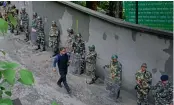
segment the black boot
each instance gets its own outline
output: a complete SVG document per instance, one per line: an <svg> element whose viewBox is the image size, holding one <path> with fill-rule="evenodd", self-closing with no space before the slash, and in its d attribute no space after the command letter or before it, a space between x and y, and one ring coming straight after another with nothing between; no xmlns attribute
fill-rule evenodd
<svg viewBox="0 0 174 105"><path fill-rule="evenodd" d="M120 96L120 89L117 94L117 100Z"/></svg>
<svg viewBox="0 0 174 105"><path fill-rule="evenodd" d="M137 105L141 105L141 103L137 103Z"/></svg>
<svg viewBox="0 0 174 105"><path fill-rule="evenodd" d="M45 46L44 46L42 50L42 51L46 51Z"/></svg>
<svg viewBox="0 0 174 105"><path fill-rule="evenodd" d="M40 49L40 45L37 46L39 47L34 50L39 50Z"/></svg>

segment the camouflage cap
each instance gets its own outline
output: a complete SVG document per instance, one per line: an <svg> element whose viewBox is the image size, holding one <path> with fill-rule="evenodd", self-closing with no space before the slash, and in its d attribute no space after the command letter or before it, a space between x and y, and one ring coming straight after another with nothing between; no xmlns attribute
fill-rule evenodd
<svg viewBox="0 0 174 105"><path fill-rule="evenodd" d="M162 75L160 79L162 80L160 81L167 81L168 79L168 75Z"/></svg>
<svg viewBox="0 0 174 105"><path fill-rule="evenodd" d="M118 59L118 56L114 54L115 55L112 55L111 59Z"/></svg>
<svg viewBox="0 0 174 105"><path fill-rule="evenodd" d="M52 21L52 25L53 23L55 26L56 22L57 21Z"/></svg>
<svg viewBox="0 0 174 105"><path fill-rule="evenodd" d="M22 7L21 10L24 11L25 11L25 7Z"/></svg>
<svg viewBox="0 0 174 105"><path fill-rule="evenodd" d="M143 67L147 67L147 65L148 64L144 63L140 66Z"/></svg>
<svg viewBox="0 0 174 105"><path fill-rule="evenodd" d="M42 21L42 19L39 15L37 19L40 21Z"/></svg>
<svg viewBox="0 0 174 105"><path fill-rule="evenodd" d="M73 33L73 29L72 28L69 28L68 27L67 32L72 33Z"/></svg>
<svg viewBox="0 0 174 105"><path fill-rule="evenodd" d="M16 8L16 6L14 5L12 5L12 8Z"/></svg>
<svg viewBox="0 0 174 105"><path fill-rule="evenodd" d="M95 46L93 45L91 46L92 50L95 50Z"/></svg>
<svg viewBox="0 0 174 105"><path fill-rule="evenodd" d="M33 16L37 16L37 13L35 12L34 11Z"/></svg>
<svg viewBox="0 0 174 105"><path fill-rule="evenodd" d="M81 36L82 38L81 33L79 33L75 36L77 36L77 38L81 38Z"/></svg>

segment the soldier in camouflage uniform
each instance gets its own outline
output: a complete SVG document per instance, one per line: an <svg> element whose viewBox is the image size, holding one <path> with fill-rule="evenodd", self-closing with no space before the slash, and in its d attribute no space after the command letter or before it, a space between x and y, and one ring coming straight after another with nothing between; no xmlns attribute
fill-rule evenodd
<svg viewBox="0 0 174 105"><path fill-rule="evenodd" d="M137 99L138 97L137 101L137 105L141 105L144 101L145 105L148 105L148 96L152 80L152 76L151 72L150 72L146 70L147 66L146 62L145 64L144 62L141 66L141 69L138 71L137 72L135 75L137 86L136 84L135 88L137 92Z"/></svg>
<svg viewBox="0 0 174 105"><path fill-rule="evenodd" d="M20 16L21 24L22 27L26 35L26 39L24 40L29 41L29 32L28 27L29 29L29 18L28 14L23 6L21 9L22 11Z"/></svg>
<svg viewBox="0 0 174 105"><path fill-rule="evenodd" d="M80 58L76 57L80 60L80 64L81 68L80 66L80 71L79 71L81 75L84 71L85 67L85 44L83 40L82 41L82 37L80 33L79 32L76 36L75 34L75 42L73 42L72 46L73 52L75 55L80 56ZM75 57L74 59L76 59Z"/></svg>
<svg viewBox="0 0 174 105"><path fill-rule="evenodd" d="M156 85L151 87L151 89L152 89L154 93L153 95L155 99L155 105L171 105L173 102L172 98L173 100L173 86L171 82L169 81L168 80L168 75L162 75L161 77L161 81L159 81Z"/></svg>
<svg viewBox="0 0 174 105"><path fill-rule="evenodd" d="M49 33L49 47L53 48L52 49L53 55L51 56L55 56L58 52L59 46L60 38L59 34L60 36L58 28L55 21L52 21L52 25Z"/></svg>
<svg viewBox="0 0 174 105"><path fill-rule="evenodd" d="M87 82L89 84L93 84L95 82L96 78L96 62L97 54L95 50L95 46L93 45L91 46L89 46L89 52L86 57L86 71L87 75L90 75L91 77L91 81L89 83Z"/></svg>
<svg viewBox="0 0 174 105"><path fill-rule="evenodd" d="M67 49L65 50L70 53L72 50L72 45L75 40L75 37L74 32L72 28L68 28L67 30L68 34L66 45Z"/></svg>
<svg viewBox="0 0 174 105"><path fill-rule="evenodd" d="M112 55L111 60L109 65L105 65L104 68L106 67L109 68L110 72L110 77L109 77L111 81L107 81L112 83L110 85L111 89L111 93L115 95L116 94L117 95L116 98L118 99L120 94L120 90L122 78L122 65L118 60L117 61L118 57L117 55ZM115 88L119 89L117 90L113 89Z"/></svg>
<svg viewBox="0 0 174 105"><path fill-rule="evenodd" d="M15 35L19 35L20 25L19 14L19 10L17 8L14 15L15 20L16 18L17 23L15 29L16 30Z"/></svg>
<svg viewBox="0 0 174 105"><path fill-rule="evenodd" d="M16 11L16 6L14 5L12 5L9 10L8 13L12 14L13 17L15 17ZM15 33L14 32L15 27L14 26L11 22L12 21L8 21L10 28L11 33Z"/></svg>
<svg viewBox="0 0 174 105"><path fill-rule="evenodd" d="M41 49L42 46L42 52L43 51L45 51L45 40L44 27L42 20L42 19L39 15L37 19L38 20L37 25L37 30L36 28L37 36L37 40L38 48L35 50L37 50Z"/></svg>

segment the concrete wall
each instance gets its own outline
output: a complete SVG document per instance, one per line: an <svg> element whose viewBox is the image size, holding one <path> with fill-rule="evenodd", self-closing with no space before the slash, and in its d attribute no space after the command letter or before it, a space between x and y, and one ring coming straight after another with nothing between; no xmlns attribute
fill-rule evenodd
<svg viewBox="0 0 174 105"><path fill-rule="evenodd" d="M46 40L48 44L48 34L51 23L52 20L56 20L61 32L61 44L64 45L67 35L67 28L72 27L77 33L77 31L82 34L83 38L86 42L86 46L94 44L96 46L96 50L98 54L97 67L97 74L102 78L104 78L104 69L101 67L109 63L112 54L118 54L118 60L122 63L123 67L123 87L130 91L134 90L135 80L135 76L134 76L136 72L140 67L142 63L146 62L148 66L148 70L153 73L153 84L156 84L162 74L169 74L171 81L173 77L173 33L165 31L157 30L146 27L133 24L122 21L118 19L112 18L85 8L77 5L66 2L56 2L46 1L42 2L38 1L32 1L32 9L30 12L34 11L38 13L45 21L45 26ZM33 13L29 13L30 16Z"/></svg>

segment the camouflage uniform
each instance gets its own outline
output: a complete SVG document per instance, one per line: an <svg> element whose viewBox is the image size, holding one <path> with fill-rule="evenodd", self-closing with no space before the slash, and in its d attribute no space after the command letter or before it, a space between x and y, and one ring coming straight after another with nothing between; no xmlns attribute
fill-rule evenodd
<svg viewBox="0 0 174 105"><path fill-rule="evenodd" d="M32 23L32 27L33 29L37 29L37 21L38 23L37 18L37 13L34 12L33 15Z"/></svg>
<svg viewBox="0 0 174 105"><path fill-rule="evenodd" d="M59 35L59 31L55 21L52 21L52 25L49 33L49 47L53 48L52 49L53 55L54 56L58 53L59 45L60 38Z"/></svg>
<svg viewBox="0 0 174 105"><path fill-rule="evenodd" d="M74 41L75 43L75 37L74 32L72 28L68 28L67 30L68 34L66 45L67 50L66 48L67 52L69 52L69 54L72 50L72 45Z"/></svg>
<svg viewBox="0 0 174 105"><path fill-rule="evenodd" d="M113 60L111 60L109 65L105 65L104 68L106 67L110 69L109 70L110 74L106 74L109 75L109 78L105 78L109 80L104 80L107 82L106 86L107 84L107 89L110 88L109 90L112 90L110 91L110 95L111 95L117 98L118 99L120 94L120 90L122 78L122 64L118 61L113 61L118 59L118 56L116 55L114 55L110 58Z"/></svg>
<svg viewBox="0 0 174 105"><path fill-rule="evenodd" d="M173 86L171 82L169 81L168 80L168 75L167 77L164 81L166 81L166 83L163 83L163 79L164 78L161 78L162 81L159 81L156 85L151 87L151 89L152 89L154 94L153 95L155 99L155 105L169 105L174 102L172 102L173 96ZM164 75L160 77L166 77L166 75Z"/></svg>
<svg viewBox="0 0 174 105"><path fill-rule="evenodd" d="M38 20L36 32L37 32L37 38L38 48L36 50L40 49L40 46L42 46L42 51L45 51L45 37L44 30L44 26L42 22L42 18L38 16L37 20L38 18Z"/></svg>
<svg viewBox="0 0 174 105"><path fill-rule="evenodd" d="M95 46L93 45L91 46L89 46L89 52L86 57L86 71L87 75L90 75L91 77L91 81L88 83L90 84L94 83L96 79L96 62L97 54L95 50Z"/></svg>
<svg viewBox="0 0 174 105"><path fill-rule="evenodd" d="M12 5L10 8L9 13L11 13L14 18L16 13L16 9L15 5ZM8 21L10 28L11 33L15 33L14 32L15 27L14 26L11 22L12 21Z"/></svg>
<svg viewBox="0 0 174 105"><path fill-rule="evenodd" d="M19 34L20 26L20 22L18 14L19 14L17 8L14 15L15 20L16 18L17 23L15 28L16 32L15 35L18 35Z"/></svg>
<svg viewBox="0 0 174 105"><path fill-rule="evenodd" d="M20 18L21 20L21 25L24 30L24 31L26 35L26 39L24 40L28 41L29 39L29 30L28 32L29 24L29 19L28 12L27 14L25 8L20 9L22 10Z"/></svg>
<svg viewBox="0 0 174 105"><path fill-rule="evenodd" d="M79 61L80 65L80 69L79 73L82 74L84 72L85 66L85 44L83 40L80 38L82 38L81 34L78 34L74 37L77 37L75 39L75 43L74 41L72 45L73 51L73 52L79 60L80 62ZM75 57L74 59L76 59Z"/></svg>
<svg viewBox="0 0 174 105"><path fill-rule="evenodd" d="M139 81L135 87L135 88L137 91L137 99L138 97L137 102L137 104L140 105L142 105L140 104L144 102L146 104L144 105L148 105L148 94L149 92L152 79L152 74L148 71L146 70L142 71L142 69L138 71L137 72L135 75L136 81ZM143 63L141 67L143 67L147 68L147 64L145 63Z"/></svg>

